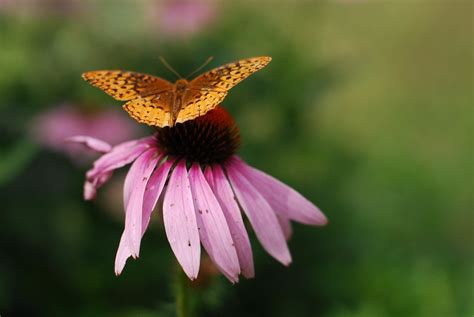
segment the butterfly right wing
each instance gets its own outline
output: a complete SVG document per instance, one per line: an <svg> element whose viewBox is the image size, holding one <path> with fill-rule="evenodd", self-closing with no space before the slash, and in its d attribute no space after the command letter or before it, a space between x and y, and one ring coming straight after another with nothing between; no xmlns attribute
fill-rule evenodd
<svg viewBox="0 0 474 317"><path fill-rule="evenodd" d="M178 114L176 122L181 123L203 115L216 107L224 100L230 89L257 71L265 67L271 61L271 57L265 56L244 59L231 63L222 66L211 70L199 76L190 82L185 94L183 98L181 110Z"/></svg>
<svg viewBox="0 0 474 317"><path fill-rule="evenodd" d="M126 101L141 97L147 96L153 94L157 94L165 91L172 90L173 84L168 81L158 77L141 73L117 70L102 70L100 71L94 71L83 73L82 77L92 85L102 90L117 100Z"/></svg>
<svg viewBox="0 0 474 317"><path fill-rule="evenodd" d="M227 94L227 91L199 90L193 90L189 89L184 93L183 99L186 103L179 112L176 119L176 123L182 123L189 120L196 118L205 114L209 111L213 109L219 104L223 101Z"/></svg>
<svg viewBox="0 0 474 317"><path fill-rule="evenodd" d="M268 65L272 58L268 56L262 56L260 57L256 57L244 59L215 68L193 79L190 84L190 88L195 89L210 89L216 91L227 91L254 73Z"/></svg>
<svg viewBox="0 0 474 317"><path fill-rule="evenodd" d="M165 92L137 98L129 101L123 105L124 110L126 110L130 116L139 122L144 123L148 125L162 127L174 125L171 109L171 105L174 98L174 93L170 91L165 91Z"/></svg>

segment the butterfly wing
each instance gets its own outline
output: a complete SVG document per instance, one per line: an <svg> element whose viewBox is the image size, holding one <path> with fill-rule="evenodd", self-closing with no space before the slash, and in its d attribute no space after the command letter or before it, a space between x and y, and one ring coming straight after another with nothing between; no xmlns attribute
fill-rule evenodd
<svg viewBox="0 0 474 317"><path fill-rule="evenodd" d="M181 110L178 115L176 122L184 122L195 118L204 114L213 109L222 102L230 89L257 71L265 67L271 61L271 57L266 56L258 57L240 60L236 62L230 63L214 69L199 76L190 82L186 92L183 97L182 106Z"/></svg>
<svg viewBox="0 0 474 317"><path fill-rule="evenodd" d="M257 71L265 67L271 61L271 57L265 56L258 57L240 60L236 62L230 63L211 70L203 74L192 80L189 86L192 89L201 89L205 88L220 91L227 91Z"/></svg>
<svg viewBox="0 0 474 317"><path fill-rule="evenodd" d="M117 70L103 70L101 71L93 71L84 73L82 77L92 85L99 88L117 100L126 101L153 94L157 94L168 90L172 90L172 84L166 80L151 75L133 72Z"/></svg>
<svg viewBox="0 0 474 317"><path fill-rule="evenodd" d="M173 126L173 120L170 105L174 97L174 93L167 91L161 93L137 98L129 101L122 107L127 111L130 116L139 122L147 124L147 125L163 127L168 126Z"/></svg>
<svg viewBox="0 0 474 317"><path fill-rule="evenodd" d="M188 89L184 94L183 101L186 102L179 112L175 122L180 123L196 118L203 115L214 108L221 103L227 94L227 91L198 90L194 90Z"/></svg>
<svg viewBox="0 0 474 317"><path fill-rule="evenodd" d="M173 84L161 78L150 75L134 72L115 70L106 70L102 71L93 71L84 73L82 77L91 84L99 88L117 100L128 101L123 107L129 114L133 118L139 122L161 127L173 125L171 114L171 103L173 100Z"/></svg>

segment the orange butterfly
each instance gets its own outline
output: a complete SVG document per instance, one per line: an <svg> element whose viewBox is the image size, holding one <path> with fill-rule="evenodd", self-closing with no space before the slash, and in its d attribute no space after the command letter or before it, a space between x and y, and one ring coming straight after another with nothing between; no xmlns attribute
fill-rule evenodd
<svg viewBox="0 0 474 317"><path fill-rule="evenodd" d="M82 77L87 81L118 100L129 101L122 106L130 116L139 122L158 127L172 126L176 123L181 123L203 115L214 108L223 101L230 89L255 72L263 68L271 61L271 57L264 56L245 59L216 68L201 75L190 81L182 78L173 83L155 76L133 72L114 70L93 71L84 73Z"/></svg>

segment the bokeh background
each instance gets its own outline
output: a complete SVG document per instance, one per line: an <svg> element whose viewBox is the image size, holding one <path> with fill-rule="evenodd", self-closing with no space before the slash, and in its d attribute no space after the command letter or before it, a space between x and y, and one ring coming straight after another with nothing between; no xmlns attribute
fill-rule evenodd
<svg viewBox="0 0 474 317"><path fill-rule="evenodd" d="M138 125L121 110L120 103L82 81L79 74L88 70L121 68L149 73L176 80L158 61L161 54L181 73L190 73L210 55L216 58L207 68L249 56L272 55L273 63L232 90L224 104L239 123L244 141L240 154L245 160L296 188L323 209L330 220L328 227L316 228L296 225L290 242L294 263L286 269L264 253L252 234L257 277L232 286L223 277L210 274L192 289L192 302L197 316L306 316L345 317L421 316L434 317L471 316L474 312L473 121L473 2L465 0L443 1L414 0L396 1L331 0L323 1L120 1L0 0L0 316L174 316L173 269L175 262L160 223L155 222L144 238L140 260L129 261L121 277L114 277L113 262L123 226L122 193L123 173L118 173L99 193L98 199L90 204L82 200L82 178L95 156L65 144L62 139L72 134L89 133L115 143L152 132L148 127Z"/></svg>

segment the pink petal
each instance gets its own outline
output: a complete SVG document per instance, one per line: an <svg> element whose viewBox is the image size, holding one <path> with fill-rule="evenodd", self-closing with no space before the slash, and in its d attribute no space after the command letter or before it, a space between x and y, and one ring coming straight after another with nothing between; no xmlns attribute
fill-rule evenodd
<svg viewBox="0 0 474 317"><path fill-rule="evenodd" d="M285 265L291 264L291 258L285 238L277 218L274 212L268 203L250 182L239 172L237 167L234 162L230 162L226 167L226 171L239 202L247 216L255 232L258 239L266 251L276 259Z"/></svg>
<svg viewBox="0 0 474 317"><path fill-rule="evenodd" d="M92 169L87 172L87 178L90 179L94 178L101 174L124 166L130 163L138 157L142 153L148 148L152 146L153 137L148 137L142 139L125 142L113 147L111 151L105 154L95 161Z"/></svg>
<svg viewBox="0 0 474 317"><path fill-rule="evenodd" d="M132 162L133 161L148 148L152 147L154 138L152 137L143 138L143 139L126 142L113 147L111 151L105 154L95 161L93 168L86 173L86 182L84 186L84 196L85 200L90 200L95 197L97 189L101 187L111 176L114 170Z"/></svg>
<svg viewBox="0 0 474 317"><path fill-rule="evenodd" d="M125 228L124 232L126 237L128 237L128 244L134 257L138 256L142 234L142 212L145 189L148 181L158 161L159 157L156 148L151 148L138 157L131 167L127 175L125 183L128 183L127 189L129 191L123 194L129 199L125 201L126 216L125 221Z"/></svg>
<svg viewBox="0 0 474 317"><path fill-rule="evenodd" d="M173 161L165 161L159 168L154 171L148 182L145 190L142 217L142 238L149 223L151 213L155 207L156 203L166 181L168 173L172 165ZM124 231L122 235L116 257L115 264L115 271L116 275L120 275L126 263L126 260L133 254L127 242L127 238Z"/></svg>
<svg viewBox="0 0 474 317"><path fill-rule="evenodd" d="M145 191L144 199L143 204L142 229L142 234L144 233L148 225L150 220L151 214L154 209L166 182L169 172L173 164L174 160L167 160L162 164L154 171L147 184Z"/></svg>
<svg viewBox="0 0 474 317"><path fill-rule="evenodd" d="M78 135L80 136L76 136L70 137L65 139L65 142L78 143L82 144L89 148L93 150L101 153L105 153L109 152L112 148L113 147L109 144L103 141L96 138L85 136Z"/></svg>
<svg viewBox="0 0 474 317"><path fill-rule="evenodd" d="M248 181L254 185L276 213L286 218L306 224L315 225L326 225L327 219L323 213L318 208L299 193L285 184L269 175L248 165L239 158L234 157L233 164Z"/></svg>
<svg viewBox="0 0 474 317"><path fill-rule="evenodd" d="M84 184L84 199L87 200L91 200L95 198L97 189L107 182L111 177L113 173L114 172L110 171L102 174L98 177L93 179L92 181L86 180Z"/></svg>
<svg viewBox="0 0 474 317"><path fill-rule="evenodd" d="M131 249L129 247L127 242L128 240L125 232L123 232L120 241L118 250L116 255L115 262L115 273L117 276L121 274L128 258L132 255Z"/></svg>
<svg viewBox="0 0 474 317"><path fill-rule="evenodd" d="M86 201L95 199L96 195L96 188L91 182L87 181L85 181L83 189L84 195L84 200L86 200Z"/></svg>
<svg viewBox="0 0 474 317"><path fill-rule="evenodd" d="M255 275L254 271L253 256L251 246L247 232L245 228L241 213L239 207L236 202L234 194L226 177L222 169L218 164L213 169L212 171L210 167L206 167L205 174L206 178L216 197L221 207L226 220L234 242L242 274L247 278L251 278Z"/></svg>
<svg viewBox="0 0 474 317"><path fill-rule="evenodd" d="M166 234L172 249L178 261L189 278L192 280L196 279L199 271L200 261L200 241L196 218L191 191L186 169L186 162L183 160L177 164L170 178L164 198L163 209L163 217Z"/></svg>
<svg viewBox="0 0 474 317"><path fill-rule="evenodd" d="M194 204L201 242L212 260L225 276L233 283L237 282L240 271L239 262L232 238L226 221L221 208L202 172L199 164L194 163L191 168L189 174L189 178L194 201Z"/></svg>
<svg viewBox="0 0 474 317"><path fill-rule="evenodd" d="M278 220L281 228L287 241L291 238L293 232L291 222L286 218L280 215L277 215Z"/></svg>

